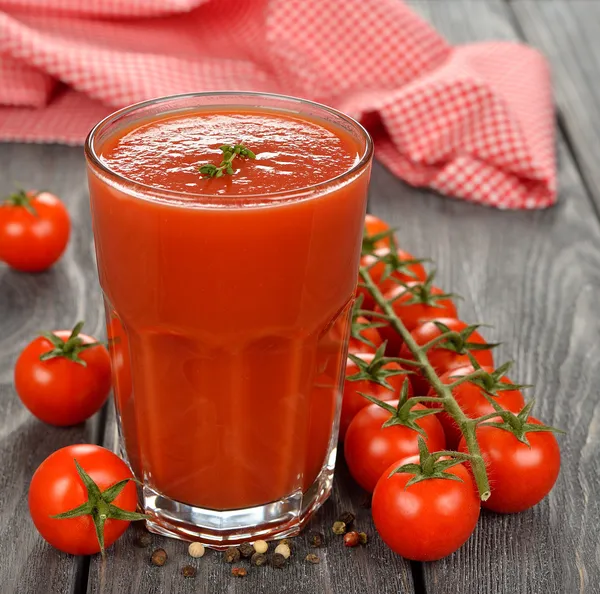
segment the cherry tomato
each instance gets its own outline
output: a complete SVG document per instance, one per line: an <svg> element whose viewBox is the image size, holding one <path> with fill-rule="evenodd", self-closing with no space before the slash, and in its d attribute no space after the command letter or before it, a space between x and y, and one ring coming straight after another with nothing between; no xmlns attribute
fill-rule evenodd
<svg viewBox="0 0 600 594"><path fill-rule="evenodd" d="M372 343L372 346L360 340L354 336L350 336L349 343L348 352L353 354L366 353L375 353L378 347L382 344L383 340L377 328L371 327L367 327L360 330L359 335ZM354 322L354 324L362 325L371 323L368 319L362 316L358 316Z"/></svg>
<svg viewBox="0 0 600 594"><path fill-rule="evenodd" d="M409 282L404 286L399 285L386 292L384 296L388 300L393 299L392 307L410 333L422 322L435 318L444 317L454 318L458 315L456 308L450 297L439 297L446 294L439 288L434 286L428 286L424 283L414 282ZM387 351L391 354L397 354L402 346L401 336L390 326L385 326L379 330L383 338L389 342ZM375 306L375 312L381 312L381 307ZM414 299L420 302L409 303ZM419 296L422 291L424 295Z"/></svg>
<svg viewBox="0 0 600 594"><path fill-rule="evenodd" d="M392 265L395 268L398 263L415 260L414 256L404 250L398 249L395 256L392 256L389 248L377 248L373 254L368 254L362 257L360 263L361 267L367 267L371 278L383 293L395 288L399 284L392 279L404 282L418 281L421 282L426 280L427 274L422 264L417 262L411 264L407 264L405 268L395 270L386 278L382 280L386 267L386 262L380 258L389 258L388 264ZM357 291L357 295L363 295L363 309L374 309L375 303L369 291L365 287L358 286ZM362 280L359 275L358 283Z"/></svg>
<svg viewBox="0 0 600 594"><path fill-rule="evenodd" d="M364 237L368 238L369 237L390 230L390 227L387 223L375 216L370 214L365 214L364 233ZM375 242L374 247L391 247L390 237L387 237Z"/></svg>
<svg viewBox="0 0 600 594"><path fill-rule="evenodd" d="M383 541L394 551L405 558L416 561L433 561L451 554L464 544L474 530L480 513L480 505L474 484L467 469L461 464L451 467L447 472L458 477L460 481L437 478L431 478L406 486L414 474L401 472L390 475L400 464L419 462L419 457L415 456L394 463L384 471L375 488L372 503L372 515L375 526Z"/></svg>
<svg viewBox="0 0 600 594"><path fill-rule="evenodd" d="M393 387L393 391L372 381L366 380L351 381L346 379L344 385L340 425L339 438L343 442L349 425L355 415L370 403L359 393L365 393L384 401L397 399L404 380L410 376L406 374L387 376L387 382ZM359 368L352 360L348 359L346 370L346 377L351 376L359 372ZM402 370L401 366L393 361L384 365L382 369L391 370ZM374 358L373 354L364 353L356 356L369 364ZM409 385L409 394L413 393Z"/></svg>
<svg viewBox="0 0 600 594"><path fill-rule="evenodd" d="M65 330L57 331L47 336L40 336L27 345L17 360L14 372L15 389L23 403L37 418L52 425L65 426L81 423L100 409L108 397L111 385L111 375L110 360L107 349L89 336L80 333L81 323L71 332ZM51 358L44 360L50 352L56 354Z"/></svg>
<svg viewBox="0 0 600 594"><path fill-rule="evenodd" d="M518 440L514 434L506 430L492 426L478 425L476 432L477 440L485 462L491 489L491 497L480 505L486 508L501 513L514 513L526 510L537 504L550 492L556 481L560 468L560 453L557 441L552 432L525 432L529 445L525 444ZM459 451L468 452L464 437L459 444ZM540 421L530 417L526 421L534 425L541 425ZM501 419L494 419L495 422L502 422Z"/></svg>
<svg viewBox="0 0 600 594"><path fill-rule="evenodd" d="M428 360L440 376L450 370L470 364L469 352L481 366L493 367L494 363L493 356L491 349L480 350L469 348L469 345L485 345L486 343L482 336L474 329L464 340L440 342L427 351ZM451 331L462 333L470 327L464 322L455 318L435 318L420 325L410 333L420 347L444 333L434 322L441 323ZM420 374L415 373L411 379L416 394L423 395L427 394L430 388L428 381ZM404 343L399 354L401 358L414 360L413 355Z"/></svg>
<svg viewBox="0 0 600 594"><path fill-rule="evenodd" d="M476 418L494 412L494 409L485 396L481 387L471 382L465 382L453 389L453 396L467 417ZM510 390L498 390L497 395L493 396L494 400L504 409L518 414L525 404L522 392L518 389ZM437 415L444 429L448 446L452 449L456 447L462 435L458 427L452 418L444 412ZM440 377L441 381L446 384L451 384L458 378L474 372L474 368L470 365L448 371ZM499 379L501 384L513 384L508 377L504 376ZM490 366L481 368L489 373L494 371ZM434 390L430 389L429 396L437 396Z"/></svg>
<svg viewBox="0 0 600 594"><path fill-rule="evenodd" d="M345 436L344 446L345 458L351 474L358 484L366 490L372 492L382 474L394 461L419 454L418 441L419 433L415 429L399 424L383 428L384 423L392 418L392 413L375 404L370 404L358 412L350 424ZM426 433L423 437L427 446L430 451L445 450L445 436L441 425L434 414L418 418L415 423ZM427 409L422 404L415 404L411 410L418 411ZM397 407L397 401L388 401L389 405Z"/></svg>
<svg viewBox="0 0 600 594"><path fill-rule="evenodd" d="M79 444L65 447L55 452L43 461L34 474L29 488L29 508L32 519L41 536L50 544L61 551L75 555L89 555L101 551L93 521L91 515L83 515L68 519L57 519L52 516L72 510L88 501L88 492L78 472L74 461L76 460L102 492L120 481L133 478L128 466L118 457L108 450L97 445ZM137 495L134 482L128 482L111 504L128 512L134 512L137 504ZM104 528L105 547L110 546L124 533L131 521L107 519Z"/></svg>
<svg viewBox="0 0 600 594"><path fill-rule="evenodd" d="M70 219L66 208L57 197L47 192L38 193L21 191L9 197L4 203L0 204L0 259L13 268L25 272L39 272L45 270L55 263L65 250L70 234Z"/></svg>

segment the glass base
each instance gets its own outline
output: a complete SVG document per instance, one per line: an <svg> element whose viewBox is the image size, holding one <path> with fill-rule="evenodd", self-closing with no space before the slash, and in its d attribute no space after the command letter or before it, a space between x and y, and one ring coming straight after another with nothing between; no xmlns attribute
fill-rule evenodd
<svg viewBox="0 0 600 594"><path fill-rule="evenodd" d="M173 500L147 486L143 487L143 499L145 511L151 517L146 523L149 531L157 534L189 541L197 541L217 550L223 550L230 546L236 546L244 542L251 542L258 539L269 540L295 536L300 532L314 513L327 499L331 493L336 452L334 448L317 478L306 492L296 492L282 499L260 506L234 510L221 511L196 507Z"/></svg>

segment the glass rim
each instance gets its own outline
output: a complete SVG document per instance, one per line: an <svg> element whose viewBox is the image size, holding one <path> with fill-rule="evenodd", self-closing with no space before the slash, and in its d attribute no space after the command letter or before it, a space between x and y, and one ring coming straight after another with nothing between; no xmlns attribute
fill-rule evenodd
<svg viewBox="0 0 600 594"><path fill-rule="evenodd" d="M331 186L338 186L361 172L371 161L374 150L372 138L362 124L350 116L334 108L311 100L275 93L247 91L206 91L162 96L135 103L115 111L104 118L93 127L85 140L84 151L88 163L99 170L122 190L128 190L143 198L162 197L172 204L181 203L181 199L197 198L201 200L200 204L217 201L224 205L235 200L251 203L270 198L279 198L279 200L270 202L274 205L284 200L323 194ZM280 99L301 106L311 106L341 119L356 129L364 137L365 143L364 149L357 162L339 175L315 184L294 189L250 194L238 194L226 196L214 193L185 192L160 188L131 179L113 170L99 158L94 145L97 138L104 129L118 119L147 107L170 101L199 97L211 97L220 98L233 96L256 97L264 97L268 99ZM302 115L302 109L297 111Z"/></svg>

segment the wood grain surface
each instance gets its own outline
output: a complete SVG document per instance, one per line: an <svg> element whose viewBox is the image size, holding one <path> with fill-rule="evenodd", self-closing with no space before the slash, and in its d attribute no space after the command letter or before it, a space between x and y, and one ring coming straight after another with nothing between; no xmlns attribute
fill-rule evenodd
<svg viewBox="0 0 600 594"><path fill-rule="evenodd" d="M25 276L0 267L0 592L37 594L70 592L168 594L192 592L283 594L426 593L431 594L594 594L600 591L600 548L597 535L600 518L600 398L600 321L596 314L600 281L600 223L577 167L581 168L590 188L595 182L593 142L600 133L600 122L590 102L600 100L600 84L572 76L569 65L590 69L599 67L583 64L584 50L573 43L586 44L593 55L594 36L573 35L573 21L589 28L598 9L594 1L515 0L509 5L499 0L417 0L410 3L454 43L489 38L516 39L520 28L538 45L554 43L561 47L543 48L564 67L554 70L558 104L565 121L570 144L559 138L560 204L544 212L502 212L438 196L406 186L377 164L374 168L369 209L398 226L401 245L418 256L429 256L437 261L439 285L465 296L458 309L466 320L493 324L486 337L504 342L497 358L516 360L512 379L535 384L536 416L569 431L560 438L563 465L557 486L548 499L531 511L509 517L484 513L474 536L459 552L440 562L412 565L389 552L375 534L362 492L352 483L342 462L338 470L334 494L308 528L326 533L328 545L318 552L320 565L307 565L303 560L309 549L305 536L299 537L293 559L285 569L258 568L242 579L231 577L219 554L211 551L201 560L188 558L185 543L155 536L148 549L133 545L142 528L135 526L108 553L107 558L78 559L56 552L42 541L29 520L26 497L29 480L37 465L52 451L69 443L91 441L114 447L114 420L112 409L79 427L58 430L37 422L20 404L12 386L12 368L19 351L40 329L66 327L85 317L87 331L103 336L103 318L92 244L82 149L54 146L0 144L0 194L9 193L13 182L53 190L66 201L74 221L74 234L65 257L49 273ZM358 524L372 539L367 547L348 551L329 529L340 511L355 510ZM159 569L148 563L152 549L159 546L168 550L169 562ZM542 27L559 29L563 20L572 43L562 42L567 32L543 33ZM196 578L183 578L181 568L188 563L198 568ZM587 164L580 154L587 148Z"/></svg>

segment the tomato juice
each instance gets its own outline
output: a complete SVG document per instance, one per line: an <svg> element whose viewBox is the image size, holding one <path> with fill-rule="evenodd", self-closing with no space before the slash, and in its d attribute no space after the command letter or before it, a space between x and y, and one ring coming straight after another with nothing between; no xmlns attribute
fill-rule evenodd
<svg viewBox="0 0 600 594"><path fill-rule="evenodd" d="M91 133L86 148L94 232L100 282L105 298L115 397L124 448L135 475L144 483L145 491L180 505L218 512L254 508L296 497L303 509L314 510L301 501L311 486L322 481L319 503L328 495L335 451L350 315L355 289L371 159L371 141L359 125L343 115L313 103L276 96L226 93L176 97L140 104L109 117ZM215 179L199 173L199 167L210 162L218 166L222 157L221 145L240 143L255 153L256 159L234 158L233 173ZM303 521L301 510L285 522Z"/></svg>

